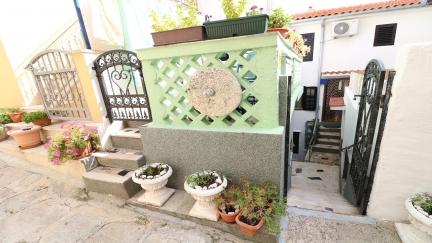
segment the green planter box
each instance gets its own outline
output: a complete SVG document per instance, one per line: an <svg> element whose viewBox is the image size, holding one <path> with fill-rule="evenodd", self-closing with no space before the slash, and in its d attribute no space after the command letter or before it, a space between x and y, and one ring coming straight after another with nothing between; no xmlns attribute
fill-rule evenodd
<svg viewBox="0 0 432 243"><path fill-rule="evenodd" d="M262 14L263 15L248 16L234 19L230 19L215 21L205 22L204 24L206 31L208 39L215 39L231 37L236 36L240 36L263 33L267 31L268 15Z"/></svg>

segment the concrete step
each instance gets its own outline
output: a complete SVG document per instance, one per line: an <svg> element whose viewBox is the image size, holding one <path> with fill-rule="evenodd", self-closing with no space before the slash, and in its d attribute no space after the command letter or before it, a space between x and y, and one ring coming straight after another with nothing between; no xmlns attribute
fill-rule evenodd
<svg viewBox="0 0 432 243"><path fill-rule="evenodd" d="M317 143L321 144L336 145L340 145L341 142L340 139L324 138L318 138L317 141Z"/></svg>
<svg viewBox="0 0 432 243"><path fill-rule="evenodd" d="M92 154L95 156L99 164L110 167L121 168L130 170L134 170L144 165L145 165L145 159L141 151L135 150L120 149L116 152L97 152Z"/></svg>
<svg viewBox="0 0 432 243"><path fill-rule="evenodd" d="M100 166L90 171L83 174L83 178L86 188L90 191L114 195L126 199L131 197L141 190L140 186L132 181L132 176L134 172L123 169L108 167Z"/></svg>
<svg viewBox="0 0 432 243"><path fill-rule="evenodd" d="M142 146L141 136L138 128L125 128L123 129L118 131L112 134L111 137L113 147L123 149L143 150L143 144Z"/></svg>
<svg viewBox="0 0 432 243"><path fill-rule="evenodd" d="M325 138L336 139L340 139L341 134L339 133L341 132L326 132L318 131L318 138Z"/></svg>
<svg viewBox="0 0 432 243"><path fill-rule="evenodd" d="M312 146L312 151L315 152L333 153L338 154L340 153L340 147L337 145L319 144L319 143Z"/></svg>
<svg viewBox="0 0 432 243"><path fill-rule="evenodd" d="M341 129L339 128L329 128L322 126L320 126L318 130L318 131L325 132L335 132L340 133Z"/></svg>

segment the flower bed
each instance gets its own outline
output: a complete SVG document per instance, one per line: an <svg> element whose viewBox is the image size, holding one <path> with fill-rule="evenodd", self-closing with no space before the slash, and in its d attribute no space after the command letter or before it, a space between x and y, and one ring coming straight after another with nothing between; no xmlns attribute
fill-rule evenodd
<svg viewBox="0 0 432 243"><path fill-rule="evenodd" d="M409 219L412 224L417 228L422 231L432 236L432 195L428 193L421 193L407 199L405 205L409 215Z"/></svg>
<svg viewBox="0 0 432 243"><path fill-rule="evenodd" d="M90 128L84 125L76 124L72 124L67 126L63 126L62 128L68 128L60 135L55 136L52 140L45 144L45 146L48 150L48 156L53 164L57 165L68 160L73 159L78 159L87 156L98 149L100 146L99 137L96 129Z"/></svg>

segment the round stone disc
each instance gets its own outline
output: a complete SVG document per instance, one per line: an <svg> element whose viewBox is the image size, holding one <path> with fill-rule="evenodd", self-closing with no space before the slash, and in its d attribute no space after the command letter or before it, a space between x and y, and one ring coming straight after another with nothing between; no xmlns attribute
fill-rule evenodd
<svg viewBox="0 0 432 243"><path fill-rule="evenodd" d="M188 86L187 91L189 99L194 108L203 114L210 116L224 116L230 113L240 105L242 94L241 87L236 77L228 70L224 68L214 67L209 67L196 72L191 79Z"/></svg>

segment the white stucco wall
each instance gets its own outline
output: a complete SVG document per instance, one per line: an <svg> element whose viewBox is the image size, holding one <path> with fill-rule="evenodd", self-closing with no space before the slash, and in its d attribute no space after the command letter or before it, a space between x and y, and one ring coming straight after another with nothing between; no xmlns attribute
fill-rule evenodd
<svg viewBox="0 0 432 243"><path fill-rule="evenodd" d="M432 98L432 42L407 46L400 49L395 67L397 72L392 89L393 96L390 100L386 126L384 131L378 163L368 209L368 215L375 218L399 221L407 219L407 214L404 208L404 200L412 194L425 191L432 192L432 156L430 152L432 133L432 114L431 110Z"/></svg>
<svg viewBox="0 0 432 243"><path fill-rule="evenodd" d="M293 159L296 160L302 160L304 159L306 154L305 143L305 125L306 121L308 121L314 119L315 115L315 111L294 110L292 120L292 127L293 131L300 131L299 140L299 153L295 154L293 154Z"/></svg>

